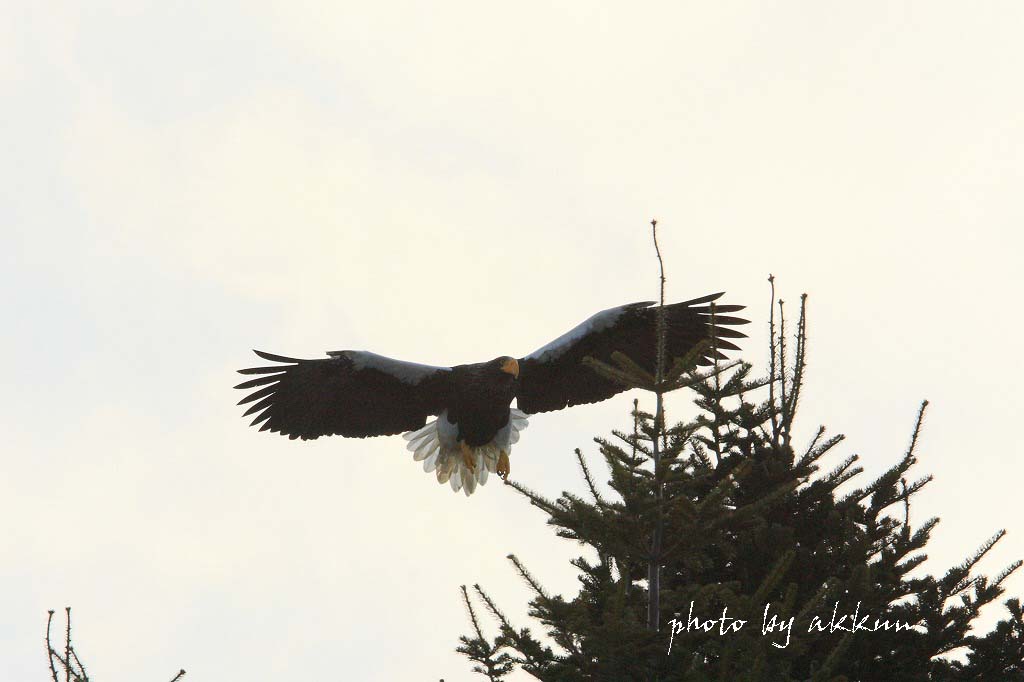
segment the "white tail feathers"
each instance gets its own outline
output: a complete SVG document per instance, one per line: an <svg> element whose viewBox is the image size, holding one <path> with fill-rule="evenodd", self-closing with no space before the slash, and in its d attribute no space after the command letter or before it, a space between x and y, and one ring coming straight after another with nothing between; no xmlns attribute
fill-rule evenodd
<svg viewBox="0 0 1024 682"><path fill-rule="evenodd" d="M528 427L528 415L512 407L508 424L497 433L490 443L470 449L475 462L475 471L466 465L457 438L458 426L447 422L447 411L417 430L403 434L403 438L408 441L407 449L412 452L414 461L423 461L424 472L434 472L439 483L448 483L456 493L461 489L468 496L474 492L477 486L485 484L490 474L496 473L500 454L509 455L513 444L519 440L519 432Z"/></svg>

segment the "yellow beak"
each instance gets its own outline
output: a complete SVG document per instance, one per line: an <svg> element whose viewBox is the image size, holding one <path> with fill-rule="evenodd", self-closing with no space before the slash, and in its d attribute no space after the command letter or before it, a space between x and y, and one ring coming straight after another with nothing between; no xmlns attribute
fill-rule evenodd
<svg viewBox="0 0 1024 682"><path fill-rule="evenodd" d="M517 360L513 358L510 358L504 362L501 367L501 370L514 376L514 377L518 378L519 374L519 364Z"/></svg>

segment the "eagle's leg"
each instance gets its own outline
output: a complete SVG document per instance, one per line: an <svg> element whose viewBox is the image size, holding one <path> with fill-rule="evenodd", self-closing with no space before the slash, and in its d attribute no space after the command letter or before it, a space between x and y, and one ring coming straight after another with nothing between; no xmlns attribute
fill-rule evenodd
<svg viewBox="0 0 1024 682"><path fill-rule="evenodd" d="M508 453L503 450L500 453L497 465L497 473L503 480L507 480L510 470L510 462Z"/></svg>
<svg viewBox="0 0 1024 682"><path fill-rule="evenodd" d="M465 441L460 441L459 446L465 466L473 473L475 473L476 464L474 452Z"/></svg>

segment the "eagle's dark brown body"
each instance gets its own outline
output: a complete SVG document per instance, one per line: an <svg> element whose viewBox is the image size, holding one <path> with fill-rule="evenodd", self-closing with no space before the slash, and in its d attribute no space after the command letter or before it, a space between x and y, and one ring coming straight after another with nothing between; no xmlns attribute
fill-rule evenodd
<svg viewBox="0 0 1024 682"><path fill-rule="evenodd" d="M510 405L515 396L516 375L500 370L501 364L508 358L500 358L490 362L452 367L451 383L453 388L448 403L446 420L458 427L458 440L472 447L478 447L490 443L499 430L508 424L510 413Z"/></svg>

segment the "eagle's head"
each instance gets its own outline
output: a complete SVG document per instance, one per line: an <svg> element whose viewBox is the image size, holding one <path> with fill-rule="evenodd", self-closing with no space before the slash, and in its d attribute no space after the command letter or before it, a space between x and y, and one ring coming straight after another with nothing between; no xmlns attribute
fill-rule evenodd
<svg viewBox="0 0 1024 682"><path fill-rule="evenodd" d="M504 356L494 359L491 364L495 366L502 377L509 381L517 379L519 375L519 363L517 359L509 356Z"/></svg>

